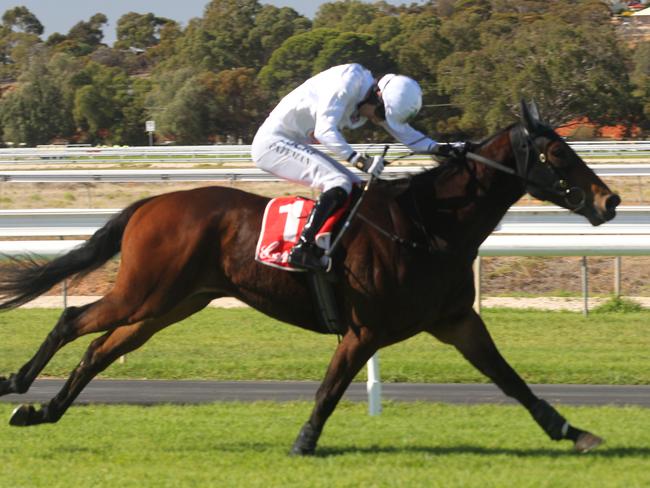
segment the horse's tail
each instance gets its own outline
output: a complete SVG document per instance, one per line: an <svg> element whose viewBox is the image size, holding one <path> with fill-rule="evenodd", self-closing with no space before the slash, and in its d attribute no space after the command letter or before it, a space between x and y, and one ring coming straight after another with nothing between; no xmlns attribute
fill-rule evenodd
<svg viewBox="0 0 650 488"><path fill-rule="evenodd" d="M39 263L30 255L19 258L5 256L13 263L1 271L0 280L0 311L12 309L30 301L44 293L65 279L74 275L83 276L100 267L120 251L123 233L130 219L137 209L154 197L150 197L134 203L112 218L89 239L83 244L64 255L49 261Z"/></svg>

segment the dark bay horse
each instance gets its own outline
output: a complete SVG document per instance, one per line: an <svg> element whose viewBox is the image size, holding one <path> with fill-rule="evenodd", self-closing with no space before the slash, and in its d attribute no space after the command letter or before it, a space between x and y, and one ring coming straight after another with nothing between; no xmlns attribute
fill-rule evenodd
<svg viewBox="0 0 650 488"><path fill-rule="evenodd" d="M315 407L292 447L292 454L312 454L325 423L354 376L377 350L425 331L455 348L473 365L528 410L540 427L554 440L569 439L580 452L599 446L601 438L570 425L551 405L536 396L499 353L479 315L473 310L474 290L472 264L480 245L508 210L526 192L581 214L596 226L613 218L620 200L551 128L542 123L535 107L522 103L522 122L506 128L473 148L472 152L406 179L375 182L334 257L335 292L342 324L346 329L316 396ZM16 373L0 380L0 394L24 393L59 348L85 334L103 332L91 345L58 394L44 406L21 405L11 414L10 425L25 426L58 421L86 385L117 358L140 347L156 332L201 310L213 299L229 295L278 320L325 334L311 298L306 274L286 272L256 263L253 256L267 198L230 188L211 187L165 194L136 202L117 215L80 247L43 265L29 259L19 260L0 278L1 309L10 309L31 300L67 277L88 273L121 251L121 263L114 288L98 301L82 307L67 307L35 355Z"/></svg>

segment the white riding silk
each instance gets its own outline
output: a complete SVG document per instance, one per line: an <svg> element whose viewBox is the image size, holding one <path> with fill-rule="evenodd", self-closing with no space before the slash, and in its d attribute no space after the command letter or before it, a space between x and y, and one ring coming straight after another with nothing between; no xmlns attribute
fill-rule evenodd
<svg viewBox="0 0 650 488"><path fill-rule="evenodd" d="M354 151L340 132L345 128L352 129L360 127L368 120L359 114L358 106L367 96L374 84L374 78L370 72L358 64L348 64L331 68L310 78L283 98L261 126L252 142L252 157L258 167L282 178L326 191L337 186L349 193L353 184L359 182L360 178L333 158L313 148L311 144L321 143L338 158L346 161ZM415 152L428 153L437 143L405 123L396 131L383 122L382 127L400 142Z"/></svg>

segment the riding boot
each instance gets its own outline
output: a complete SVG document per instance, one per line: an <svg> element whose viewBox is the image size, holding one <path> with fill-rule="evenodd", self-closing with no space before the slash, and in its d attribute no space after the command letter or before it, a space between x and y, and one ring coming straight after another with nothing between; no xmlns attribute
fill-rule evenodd
<svg viewBox="0 0 650 488"><path fill-rule="evenodd" d="M324 270L324 264L320 261L324 251L315 244L315 239L318 232L327 220L347 199L347 193L342 187L335 187L322 193L311 212L297 244L295 245L290 254L288 260L291 265L300 268L318 271Z"/></svg>

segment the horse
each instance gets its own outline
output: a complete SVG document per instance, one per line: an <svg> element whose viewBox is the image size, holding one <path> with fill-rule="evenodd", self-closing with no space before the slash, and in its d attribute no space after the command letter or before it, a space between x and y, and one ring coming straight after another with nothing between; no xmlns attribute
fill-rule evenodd
<svg viewBox="0 0 650 488"><path fill-rule="evenodd" d="M542 121L535 104L521 101L521 119L473 146L471 150L406 178L374 181L334 255L330 281L344 330L316 396L313 409L291 448L292 455L313 455L324 426L352 379L377 350L424 332L453 347L506 394L519 402L552 440L570 440L577 451L587 452L602 443L601 437L571 425L553 406L535 395L499 352L480 316L472 309L475 295L472 264L481 245L513 204L526 193L584 216L594 226L614 218L620 200L551 127ZM134 351L160 330L203 309L214 299L231 295L274 319L322 334L328 334L310 297L308 273L293 273L260 264L253 257L267 198L233 188L215 186L168 193L137 201L121 211L79 247L46 263L28 257L16 258L0 280L0 309L7 310L32 300L66 278L85 275L121 252L120 265L113 289L92 304L67 307L34 356L15 373L0 379L0 394L25 393L54 354L65 345L85 334L104 333L92 341L60 391L48 402L38 407L26 403L17 407L9 419L10 426L26 426L58 422L85 386L120 356Z"/></svg>

